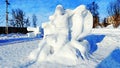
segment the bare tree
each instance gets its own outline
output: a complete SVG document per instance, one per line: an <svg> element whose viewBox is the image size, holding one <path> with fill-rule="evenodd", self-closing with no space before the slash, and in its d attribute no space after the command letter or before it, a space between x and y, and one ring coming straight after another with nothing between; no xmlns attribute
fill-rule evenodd
<svg viewBox="0 0 120 68"><path fill-rule="evenodd" d="M37 22L37 18L35 14L33 14L32 19L33 23L33 27L36 27L37 25L36 20Z"/></svg>
<svg viewBox="0 0 120 68"><path fill-rule="evenodd" d="M3 18L0 14L0 24L3 23Z"/></svg>
<svg viewBox="0 0 120 68"><path fill-rule="evenodd" d="M107 27L109 25L111 25L105 21L107 21L107 18L104 18L102 25L102 27Z"/></svg>
<svg viewBox="0 0 120 68"><path fill-rule="evenodd" d="M29 18L26 19L25 17L25 13L20 9L13 9L12 12L12 19L10 21L10 25L12 25L14 27L27 27L28 26L29 20L28 21Z"/></svg>
<svg viewBox="0 0 120 68"><path fill-rule="evenodd" d="M120 24L120 0L115 0L114 2L110 2L108 8L107 9L109 16L111 16L113 19L113 25L116 29Z"/></svg>
<svg viewBox="0 0 120 68"><path fill-rule="evenodd" d="M93 28L96 28L99 24L99 12L98 11L99 7L97 3L95 2L93 2L87 5L88 11L89 9L92 14L93 16Z"/></svg>
<svg viewBox="0 0 120 68"><path fill-rule="evenodd" d="M30 25L29 17L25 20L24 24L25 22L25 27L31 26Z"/></svg>

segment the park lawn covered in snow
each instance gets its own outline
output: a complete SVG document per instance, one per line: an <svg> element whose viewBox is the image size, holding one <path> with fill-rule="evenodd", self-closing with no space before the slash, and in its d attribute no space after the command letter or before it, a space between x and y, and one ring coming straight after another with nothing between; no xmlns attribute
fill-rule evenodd
<svg viewBox="0 0 120 68"><path fill-rule="evenodd" d="M37 62L33 62L27 59L27 58L31 51L35 49L39 46L37 45L42 41L39 39L40 40L36 39L31 41L25 41L24 43L24 41L20 43L6 44L7 45L0 46L0 68L89 68L87 67L92 68L119 68L120 66L120 56L119 58L120 52L120 37L119 35L115 35L111 33L112 34L102 35L96 35L92 34L86 37L85 39L86 39L90 42L91 46L90 54L91 53L92 54L90 59L89 60L85 60L85 61L80 59L79 61L78 59L78 65L69 66L57 63L43 62L41 63ZM66 64L69 61L65 61Z"/></svg>

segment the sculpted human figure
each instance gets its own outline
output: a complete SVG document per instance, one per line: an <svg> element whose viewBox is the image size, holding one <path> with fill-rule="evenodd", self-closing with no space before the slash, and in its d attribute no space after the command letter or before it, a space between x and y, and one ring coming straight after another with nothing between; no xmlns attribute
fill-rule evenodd
<svg viewBox="0 0 120 68"><path fill-rule="evenodd" d="M88 58L87 59L89 58L89 54L90 46L87 40L84 40L84 36L85 37L88 35L92 28L93 23L92 18L92 14L88 11L84 5L81 5L79 6L74 10L73 9L73 14L74 14L71 19L72 19L72 23L71 34L72 38L71 36L72 40L71 38L71 45L72 43L71 47L72 46L75 48L79 49L79 51L80 51L83 58L84 59Z"/></svg>
<svg viewBox="0 0 120 68"><path fill-rule="evenodd" d="M59 5L56 7L55 14L53 14L53 15L49 17L50 21L50 23L44 25L44 29L45 33L44 31L45 34L43 40L45 40L46 44L44 44L44 47L40 53L39 58L38 56L39 60L37 61L43 61L51 52L51 56L52 54L56 54L64 45L65 47L65 45L68 41L68 37L69 27L68 29L69 25L68 23L69 23L68 19L69 17L68 13L66 13L63 7L61 6L63 5Z"/></svg>
<svg viewBox="0 0 120 68"><path fill-rule="evenodd" d="M56 33L55 31L56 38L56 42L54 43L56 43L55 47L55 51L62 47L64 45L68 42L68 33L69 29L68 28L69 24L68 26L69 21L68 20L69 16L68 13L66 13L63 7L61 6L63 5L59 5L56 7L55 14L54 15L50 17L51 23L52 24L54 25L55 29Z"/></svg>

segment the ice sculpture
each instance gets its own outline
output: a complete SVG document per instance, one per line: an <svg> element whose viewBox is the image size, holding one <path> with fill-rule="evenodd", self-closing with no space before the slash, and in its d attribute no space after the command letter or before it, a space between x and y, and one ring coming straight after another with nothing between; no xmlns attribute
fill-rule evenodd
<svg viewBox="0 0 120 68"><path fill-rule="evenodd" d="M43 22L42 27L44 30L44 37L39 44L39 47L32 52L31 53L29 56L29 59L34 60L36 60L40 62L47 61L52 62L56 62L61 63L67 65L73 65L77 64L78 59L80 59L77 57L81 57L81 59L85 59L84 60L89 58L89 49L90 51L89 42L86 40L84 40L84 36L85 37L88 35L92 28L93 23L93 19L92 14L88 11L84 5L81 5L77 7L77 8L73 10L67 9L66 10L61 6L63 5L58 5L55 10L55 13L51 16L49 18L50 21L48 23L44 23ZM82 55L78 54L78 50L81 54ZM69 61L67 63L63 62L65 61Z"/></svg>

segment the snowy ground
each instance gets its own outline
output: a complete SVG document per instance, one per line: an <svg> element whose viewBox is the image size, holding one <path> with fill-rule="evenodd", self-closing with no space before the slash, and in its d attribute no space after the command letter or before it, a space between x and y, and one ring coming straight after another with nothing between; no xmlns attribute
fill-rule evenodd
<svg viewBox="0 0 120 68"><path fill-rule="evenodd" d="M86 39L90 42L91 46L91 51L90 51L92 55L90 59L85 61L83 60L78 60L78 63L80 64L73 66L68 66L56 63L43 62L43 63L29 61L27 58L27 57L30 53L31 52L39 46L37 45L41 42L40 39L33 39L35 38L30 39L26 38L27 39L20 38L23 40L18 40L12 41L1 43L0 48L0 68L120 68L120 42L119 38L120 40L120 35L118 34L114 34L110 32L108 33L110 34L99 34L99 35L94 33L93 31L93 34L90 35L85 38ZM64 62L67 63L67 61ZM4 40L6 39L1 39ZM15 43L10 43L13 42ZM22 42L19 42L20 41Z"/></svg>
<svg viewBox="0 0 120 68"><path fill-rule="evenodd" d="M19 68L19 64L22 62L20 61L25 62L23 59L28 55L29 55L29 51L30 52L35 48L37 47L37 43L39 43L39 40L33 40L35 41L30 41L26 42L18 43L9 44L4 46L0 46L0 68Z"/></svg>

